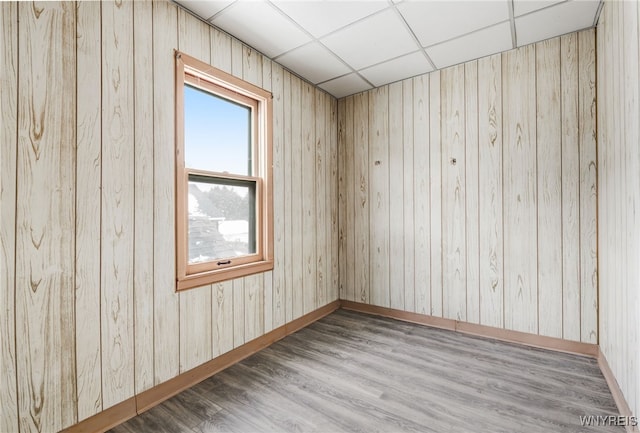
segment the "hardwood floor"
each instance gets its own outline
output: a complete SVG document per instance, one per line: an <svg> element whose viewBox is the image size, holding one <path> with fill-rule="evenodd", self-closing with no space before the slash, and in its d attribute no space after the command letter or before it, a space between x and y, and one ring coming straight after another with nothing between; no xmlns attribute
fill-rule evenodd
<svg viewBox="0 0 640 433"><path fill-rule="evenodd" d="M525 347L343 310L336 312L112 430L113 433L170 432L378 432L527 432L623 432L623 427L581 426L580 416L619 414L595 359Z"/></svg>

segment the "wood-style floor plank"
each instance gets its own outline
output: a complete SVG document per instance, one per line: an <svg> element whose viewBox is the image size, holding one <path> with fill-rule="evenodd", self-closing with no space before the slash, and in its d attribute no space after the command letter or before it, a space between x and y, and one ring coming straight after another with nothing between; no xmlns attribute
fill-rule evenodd
<svg viewBox="0 0 640 433"><path fill-rule="evenodd" d="M516 345L343 310L334 313L116 428L112 433L145 432L305 432L524 432L528 433L565 432L623 432L621 427L583 427L580 423L580 415L617 415L617 409L595 359Z"/></svg>

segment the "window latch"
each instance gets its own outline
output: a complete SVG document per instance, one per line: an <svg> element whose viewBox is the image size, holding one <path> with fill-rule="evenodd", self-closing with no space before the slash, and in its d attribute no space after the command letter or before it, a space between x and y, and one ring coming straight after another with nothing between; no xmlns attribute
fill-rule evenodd
<svg viewBox="0 0 640 433"><path fill-rule="evenodd" d="M227 260L225 261L221 261L217 262L217 265L226 265L231 263L231 260Z"/></svg>

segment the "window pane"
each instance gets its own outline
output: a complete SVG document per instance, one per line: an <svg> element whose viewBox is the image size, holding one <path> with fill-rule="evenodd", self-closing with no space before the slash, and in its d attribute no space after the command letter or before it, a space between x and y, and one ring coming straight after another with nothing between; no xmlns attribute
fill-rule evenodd
<svg viewBox="0 0 640 433"><path fill-rule="evenodd" d="M216 172L225 172L243 175L251 175L251 109L247 107L190 86L185 85L184 103L185 123L184 127L185 135L185 167Z"/></svg>
<svg viewBox="0 0 640 433"><path fill-rule="evenodd" d="M255 196L256 187L255 182L247 181L230 181L223 179L211 179L198 176L190 175L189 180L188 205L188 248L189 264L213 261L221 259L237 257L256 253Z"/></svg>

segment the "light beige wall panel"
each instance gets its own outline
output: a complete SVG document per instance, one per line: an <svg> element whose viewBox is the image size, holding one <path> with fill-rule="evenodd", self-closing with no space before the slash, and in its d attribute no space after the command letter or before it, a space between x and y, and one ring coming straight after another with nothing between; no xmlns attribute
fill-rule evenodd
<svg viewBox="0 0 640 433"><path fill-rule="evenodd" d="M175 291L175 186L174 175L175 171L174 154L175 143L174 108L175 94L174 87L175 64L174 51L177 46L178 33L177 8L163 1L153 1L153 57L154 133L154 227L154 294L153 298L154 312L162 314L154 314L154 383L158 384L176 376L179 372L179 298Z"/></svg>
<svg viewBox="0 0 640 433"><path fill-rule="evenodd" d="M597 31L597 94L598 98L597 189L599 299L597 307L599 312L599 344L632 411L637 417L640 412L640 369L638 365L638 345L640 277L637 265L639 259L640 237L637 220L640 197L640 182L637 175L640 165L638 121L640 114L638 87L638 60L640 11L636 2L610 2L604 3ZM581 188L580 193L581 295L583 299L581 314L594 308L593 299L587 298L593 279L589 269L594 246L589 234L592 215L589 209L584 209L582 201L592 202L593 175L589 160L593 158L590 130L593 91L592 87L593 71L589 71L591 36L587 33L578 35L578 73L582 80L579 87L580 157ZM589 340L592 327L587 316L581 330L581 337Z"/></svg>
<svg viewBox="0 0 640 433"><path fill-rule="evenodd" d="M504 284L503 273L503 213L502 198L503 194L502 173L502 155L503 151L502 136L503 118L502 95L501 54L478 59L478 123L479 145L479 195L480 269L480 323L487 326L502 327L504 314L503 305Z"/></svg>
<svg viewBox="0 0 640 433"><path fill-rule="evenodd" d="M580 341L580 276L579 211L579 149L578 88L576 80L578 76L578 55L577 36L575 33L561 37L561 63L562 115L562 217L563 291L563 338Z"/></svg>
<svg viewBox="0 0 640 433"><path fill-rule="evenodd" d="M210 42L211 52L210 56L211 60L211 64L215 67L228 73L231 73L232 66L232 40L230 36L215 28L210 28L210 34L211 40Z"/></svg>
<svg viewBox="0 0 640 433"><path fill-rule="evenodd" d="M554 38L536 44L536 67L537 141L537 191L538 213L537 217L538 231L538 313L539 333L543 335L562 338L562 289L563 285L562 250L562 144L560 66L560 39Z"/></svg>
<svg viewBox="0 0 640 433"><path fill-rule="evenodd" d="M212 285L212 319L213 323L212 330L212 356L216 357L234 349L234 330L233 325L234 321L233 294L233 281L225 281L218 283Z"/></svg>
<svg viewBox="0 0 640 433"><path fill-rule="evenodd" d="M339 234L338 171L338 105L337 100L327 93L325 97L331 108L331 113L327 118L328 130L327 134L330 135L330 160L329 164L331 171L331 193L328 198L331 208L331 265L332 278L329 287L330 294L328 301L338 300L340 298L339 293L339 255L338 251L339 243Z"/></svg>
<svg viewBox="0 0 640 433"><path fill-rule="evenodd" d="M320 90L314 89L315 111L315 195L316 223L314 228L316 247L316 306L325 305L327 290L327 280L328 276L327 265L329 258L327 254L326 222L329 217L330 208L326 208L326 195L331 192L326 190L330 188L326 168L326 146L325 125L326 105L325 107L324 95Z"/></svg>
<svg viewBox="0 0 640 433"><path fill-rule="evenodd" d="M414 144L413 117L413 98L414 94L413 85L413 78L402 81L402 102L403 172L402 176L403 190L403 208L404 266L403 271L404 297L404 310L415 312L415 240L414 217ZM429 251L428 242L422 247ZM428 223L426 226L428 231Z"/></svg>
<svg viewBox="0 0 640 433"><path fill-rule="evenodd" d="M77 92L80 96L77 101L76 188L76 205L75 300L76 315L75 320L76 344L78 419L83 420L102 410L102 388L100 320L95 320L101 315L100 304L101 295L100 268L101 238L101 192L101 60L100 3L95 2L77 3L76 21Z"/></svg>
<svg viewBox="0 0 640 433"><path fill-rule="evenodd" d="M258 52L247 46L243 45L242 48L242 56L243 66L242 78L246 81L263 88L263 73L262 69L263 63L263 56Z"/></svg>
<svg viewBox="0 0 640 433"><path fill-rule="evenodd" d="M346 245L347 241L346 234L352 231L346 220L347 204L347 183L346 178L347 174L345 169L346 165L346 150L347 138L345 135L346 124L345 126L346 116L345 109L346 101L351 97L343 98L338 101L338 198L339 208L338 212L339 228L339 237L338 252L340 260L339 263L339 295L340 299L349 300L347 293L347 279L346 274L347 270L346 259L347 261Z"/></svg>
<svg viewBox="0 0 640 433"><path fill-rule="evenodd" d="M417 285L427 284L427 279L423 282L416 277L416 312L429 314L440 317L443 313L443 288L442 243L443 239L442 230L442 175L441 122L441 74L439 70L429 75L429 79L422 81L425 83L424 90L428 81L428 99L429 139L420 139L418 135L414 133L414 156L419 146L426 145L429 151L430 169L429 183L430 189L430 219L430 304L425 304L418 301L422 298L418 295L423 288ZM419 102L416 98L416 94L424 94L416 87L420 80L417 76L414 80L414 107L419 106ZM416 250L416 271L418 270L419 260L425 260ZM424 194L416 188L414 192L416 198ZM419 234L418 225L418 215L416 215L416 234ZM414 120L420 114L414 110ZM414 164L414 173L416 168Z"/></svg>
<svg viewBox="0 0 640 433"><path fill-rule="evenodd" d="M232 280L233 304L233 333L234 349L242 345L246 342L245 335L245 314L246 310L245 299L245 278L239 278Z"/></svg>
<svg viewBox="0 0 640 433"><path fill-rule="evenodd" d="M101 284L101 328L103 409L110 407L134 395L133 272L134 208L134 115L133 64L130 60L133 55L133 3L105 2L102 6L102 77L102 183Z"/></svg>
<svg viewBox="0 0 640 433"><path fill-rule="evenodd" d="M369 236L370 254L370 304L389 307L389 177L389 135L388 86L369 91L369 182L370 226Z"/></svg>
<svg viewBox="0 0 640 433"><path fill-rule="evenodd" d="M244 278L244 301L245 305L244 320L244 324L245 342L248 342L264 334L264 278L263 274L254 274Z"/></svg>
<svg viewBox="0 0 640 433"><path fill-rule="evenodd" d="M35 71L18 75L18 97L17 102L18 124L17 170L15 174L16 190L16 219L15 274L16 282L15 309L18 407L21 431L57 431L77 422L74 315L75 205L76 78L75 57L76 28L74 3L51 2L38 4L18 3L19 34L17 71Z"/></svg>
<svg viewBox="0 0 640 433"><path fill-rule="evenodd" d="M316 154L315 137L315 125L316 119L312 110L303 110L301 116L302 170L301 176L302 182L302 241L303 275L302 285L300 288L303 292L303 314L307 314L317 306L317 295L316 291L317 277L316 272L317 266L316 259L317 255L315 230L317 222L315 192L315 158ZM301 107L315 107L315 93L313 88L308 82L302 82L301 89Z"/></svg>
<svg viewBox="0 0 640 433"><path fill-rule="evenodd" d="M345 141L344 145L345 162L344 162L346 193L346 226L342 235L346 238L346 257L341 260L341 265L344 260L346 266L346 270L340 272L340 277L346 274L346 295L345 299L353 301L360 299L359 293L357 295L356 289L359 285L356 279L355 254L355 235L356 231L354 226L356 205L358 206L356 199L359 184L356 181L356 175L354 155L354 97L350 96L346 99L345 106L346 113L344 117L344 131Z"/></svg>
<svg viewBox="0 0 640 433"><path fill-rule="evenodd" d="M580 154L580 234L581 304L581 342L597 343L598 311L597 220L597 180L596 147L596 70L595 33L591 30L578 33L579 59L578 70L579 94ZM631 49L628 55L632 71L628 83L628 95L634 95L627 110L630 116L640 112L638 108L638 51ZM630 118L631 132L631 142L638 143L639 118ZM633 43L637 48L638 22L636 16L632 34ZM635 164L631 166L631 173L640 173L640 166ZM628 160L632 163L639 160L633 153ZM638 224L632 224L632 228L637 230ZM633 18L633 7L629 14ZM637 204L638 196L633 197ZM633 236L629 239L639 239Z"/></svg>
<svg viewBox="0 0 640 433"><path fill-rule="evenodd" d="M283 309L285 321L292 321L293 313L293 301L294 281L293 279L295 264L299 258L293 254L293 237L296 233L293 229L293 222L296 217L294 210L294 197L292 192L294 188L293 184L294 178L293 170L294 162L292 158L292 117L293 113L291 83L291 75L289 71L283 70L283 94L284 102L283 115L283 145L284 149L285 213L285 282L284 305ZM295 109L299 109L299 100L298 105Z"/></svg>
<svg viewBox="0 0 640 433"><path fill-rule="evenodd" d="M443 316L452 319L466 321L467 298L466 289L466 215L465 211L466 193L465 167L466 163L465 152L465 64L441 70L441 104L442 116L441 120L442 142L441 164L442 170L442 238L443 282Z"/></svg>
<svg viewBox="0 0 640 433"><path fill-rule="evenodd" d="M284 244L282 238L283 230L277 231L278 224L282 225L283 218L283 213L277 211L283 206L278 206L278 201L283 204L284 195L281 186L276 181L276 176L281 174L281 165L279 160L282 156L276 156L276 151L281 152L280 147L276 143L276 135L281 131L280 126L276 120L276 113L277 107L274 95L273 119L272 130L272 158L273 176L272 181L273 191L274 221L274 271L266 271L263 275L262 288L263 286L263 300L264 332L270 332L273 328L274 300L273 286L274 284L274 272L282 274L283 264L283 253L282 248ZM272 61L262 55L260 58L262 65L262 86L265 90L272 91Z"/></svg>
<svg viewBox="0 0 640 433"><path fill-rule="evenodd" d="M303 178L303 169L302 160L303 156L302 141L302 121L301 117L302 81L297 77L290 74L291 88L291 104L290 108L291 124L291 216L291 227L292 255L291 259L292 275L292 284L291 288L292 298L292 320L303 315L303 273L304 268L303 247L303 190L302 186Z"/></svg>
<svg viewBox="0 0 640 433"><path fill-rule="evenodd" d="M370 207L369 196L369 151L368 147L369 137L368 113L369 105L369 93L364 92L354 96L354 122L353 131L355 192L354 233L354 263L357 270L354 276L355 284L355 300L359 302L368 303L370 299L370 292L369 257L370 253L369 236L369 211Z"/></svg>
<svg viewBox="0 0 640 433"><path fill-rule="evenodd" d="M184 372L205 362L212 358L212 292L211 285L180 292L180 371ZM182 9L178 9L178 47L181 51L206 63L211 64L211 38L208 25L197 19Z"/></svg>
<svg viewBox="0 0 640 433"><path fill-rule="evenodd" d="M466 242L466 301L467 305L466 320L472 323L479 323L480 306L479 265L479 136L478 123L479 119L478 112L478 61L473 61L465 64L465 159L465 184Z"/></svg>
<svg viewBox="0 0 640 433"><path fill-rule="evenodd" d="M0 148L0 282L2 289L0 293L0 431L18 431L18 413L16 375L15 304L15 244L17 157L17 137L18 41L18 4L14 2L3 2L0 6L0 60L3 66L0 70L0 80L2 87L0 94L0 109L2 113L0 120L0 139L3 144Z"/></svg>
<svg viewBox="0 0 640 433"><path fill-rule="evenodd" d="M405 268L404 257L404 244L405 240L404 227L404 183L399 181L404 178L403 103L403 85L401 81L388 85L389 126L388 154L389 166L388 182L389 202L388 212L389 228L389 273L388 288L391 308L405 310L405 303L404 272Z"/></svg>
<svg viewBox="0 0 640 433"><path fill-rule="evenodd" d="M151 1L140 1L133 4L134 24L134 122L135 126L134 139L135 182L134 189L134 294L135 365L134 369L136 394L154 386L154 312L153 308L154 276L154 185L153 172L154 158L153 81L148 78L153 75L153 10ZM96 4L87 2L80 5Z"/></svg>
<svg viewBox="0 0 640 433"><path fill-rule="evenodd" d="M536 186L536 167L535 46L530 45L502 54L503 78L503 107L509 107L509 116L504 119L503 137L504 149L504 214L505 328L534 334L538 332L537 310L537 271L536 260L531 259L537 255Z"/></svg>
<svg viewBox="0 0 640 433"><path fill-rule="evenodd" d="M265 307L265 330L270 330L285 324L285 281L287 272L285 254L287 205L286 196L286 181L284 127L284 89L283 85L284 71L281 66L264 58L263 72L270 70L271 90L273 94L273 160L274 167L273 171L274 195L274 235L275 239L274 252L274 264L271 303L271 314ZM268 303L269 297L265 294L265 299ZM263 78L263 83L267 84L267 79Z"/></svg>
<svg viewBox="0 0 640 433"><path fill-rule="evenodd" d="M429 201L430 172L432 174L433 167L429 167L430 157L429 135L431 118L429 78L424 76L413 78L413 105L412 109L413 133L413 168L414 178L413 182L414 200L413 204L414 236L413 242L414 250L414 306L415 312L429 314L432 308L430 287L433 288L433 281L429 281L433 271L430 267L430 260L431 254L429 242L432 237L429 232L430 228L429 223L434 216L429 214L431 207Z"/></svg>

